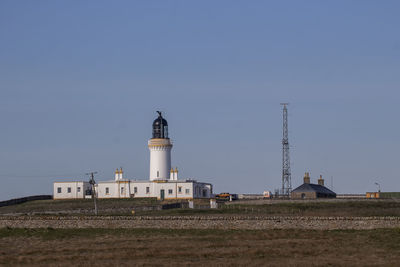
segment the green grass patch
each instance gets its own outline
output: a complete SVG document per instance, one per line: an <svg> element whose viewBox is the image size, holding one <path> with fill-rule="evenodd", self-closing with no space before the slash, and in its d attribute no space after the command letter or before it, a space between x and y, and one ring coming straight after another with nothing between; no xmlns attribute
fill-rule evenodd
<svg viewBox="0 0 400 267"><path fill-rule="evenodd" d="M228 203L217 209L179 209L157 210L163 203L154 198L146 198L138 199L99 199L98 202L99 215L131 215L134 209L136 215L155 216L194 215L244 215L267 216L400 216L400 201L392 200L369 200L327 201L313 201L305 202L301 201L285 202L274 201L270 203L260 202L265 204L247 204L244 202L235 203L235 202ZM44 200L34 201L6 207L0 207L0 214L37 214L78 215L93 215L94 204L92 199L82 200Z"/></svg>

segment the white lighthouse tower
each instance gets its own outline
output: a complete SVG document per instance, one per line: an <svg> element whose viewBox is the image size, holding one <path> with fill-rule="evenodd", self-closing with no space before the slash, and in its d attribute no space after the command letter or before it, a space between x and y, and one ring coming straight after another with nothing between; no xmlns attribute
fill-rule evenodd
<svg viewBox="0 0 400 267"><path fill-rule="evenodd" d="M157 180L166 180L170 179L171 161L171 154L172 144L168 136L168 125L167 121L163 118L161 112L157 111L159 116L153 123L152 138L148 141L148 145L150 152L150 181Z"/></svg>

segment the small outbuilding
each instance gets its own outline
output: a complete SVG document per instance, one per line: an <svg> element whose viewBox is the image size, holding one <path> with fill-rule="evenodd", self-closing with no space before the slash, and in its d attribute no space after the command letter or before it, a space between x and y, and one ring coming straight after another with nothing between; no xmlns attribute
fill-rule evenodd
<svg viewBox="0 0 400 267"><path fill-rule="evenodd" d="M53 198L56 199L83 199L87 196L91 196L91 186L89 182L85 181L72 181L70 182L54 182L53 187Z"/></svg>
<svg viewBox="0 0 400 267"><path fill-rule="evenodd" d="M324 185L324 179L322 179L322 174L318 180L318 184L314 184L310 183L310 177L309 173L305 173L304 179L304 183L295 189L291 192L291 198L294 199L307 199L328 198L336 198L336 193L335 193L326 187Z"/></svg>

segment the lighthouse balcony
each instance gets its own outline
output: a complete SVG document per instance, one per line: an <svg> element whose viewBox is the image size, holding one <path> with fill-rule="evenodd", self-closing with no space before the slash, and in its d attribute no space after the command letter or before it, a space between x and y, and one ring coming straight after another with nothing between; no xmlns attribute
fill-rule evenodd
<svg viewBox="0 0 400 267"><path fill-rule="evenodd" d="M172 141L170 139L160 138L153 138L148 141L148 146L151 147L159 147L172 146Z"/></svg>

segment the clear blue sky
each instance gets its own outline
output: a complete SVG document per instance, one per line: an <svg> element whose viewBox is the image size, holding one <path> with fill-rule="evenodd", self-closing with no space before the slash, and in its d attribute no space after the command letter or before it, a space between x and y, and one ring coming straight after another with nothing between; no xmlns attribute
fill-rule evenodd
<svg viewBox="0 0 400 267"><path fill-rule="evenodd" d="M151 135L151 124L159 109L164 111L170 126L170 135L174 142L172 161L180 170L180 176L213 183L216 192L259 193L266 189L273 190L281 186L281 147L282 123L280 102L289 102L289 120L293 187L300 185L305 171L309 171L314 182L321 173L330 182L332 176L336 193L362 193L376 189L375 182L380 182L383 191L400 191L399 153L400 49L400 1L93 1L22 1L2 0L0 4L0 199L52 192L52 181L88 179L83 175L88 171L98 171L97 180L112 180L114 168L122 166L128 178L148 179L149 157L147 142Z"/></svg>

